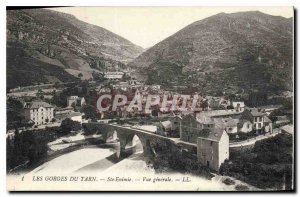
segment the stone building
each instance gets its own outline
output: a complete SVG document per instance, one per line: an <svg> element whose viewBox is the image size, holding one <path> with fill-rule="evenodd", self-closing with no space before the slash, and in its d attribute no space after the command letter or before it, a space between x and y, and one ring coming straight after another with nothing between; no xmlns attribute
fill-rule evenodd
<svg viewBox="0 0 300 197"><path fill-rule="evenodd" d="M216 128L208 130L208 129L203 130L200 135L197 139L197 156L198 160L201 164L206 166L211 169L217 171L219 171L220 167L225 160L230 158L229 157L229 137L225 130L223 129L217 128Z"/></svg>
<svg viewBox="0 0 300 197"><path fill-rule="evenodd" d="M208 117L204 116L194 117L195 116L191 114L183 117L180 124L180 139L184 141L194 143L196 144L197 142L197 138L200 134L203 129L213 129L214 127L214 123L212 119Z"/></svg>
<svg viewBox="0 0 300 197"><path fill-rule="evenodd" d="M54 116L54 107L49 104L45 102L39 101L33 101L35 102L27 103L25 105L24 110L25 116L25 120L28 122L33 122L35 126L36 125L40 125L47 124L52 121L52 120Z"/></svg>

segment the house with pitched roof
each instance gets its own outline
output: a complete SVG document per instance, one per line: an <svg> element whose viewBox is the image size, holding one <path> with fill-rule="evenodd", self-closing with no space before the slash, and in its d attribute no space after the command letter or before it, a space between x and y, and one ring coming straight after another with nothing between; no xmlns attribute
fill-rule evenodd
<svg viewBox="0 0 300 197"><path fill-rule="evenodd" d="M179 137L179 133L181 117L176 115L175 116L169 117L168 120L162 121L159 122L155 124L157 126L157 130L156 133L163 136L172 137Z"/></svg>
<svg viewBox="0 0 300 197"><path fill-rule="evenodd" d="M272 134L273 129L272 122L267 116L266 112L263 110L259 108L248 108L250 109L245 109L241 115L240 120L244 121L242 122L247 122L252 124L252 129L258 132L264 131L267 132L271 132Z"/></svg>
<svg viewBox="0 0 300 197"><path fill-rule="evenodd" d="M85 98L83 97L73 96L71 96L67 98L67 103L68 107L72 107L73 105L75 106L79 106L81 107L86 104Z"/></svg>
<svg viewBox="0 0 300 197"><path fill-rule="evenodd" d="M233 108L237 111L244 111L245 107L245 105L243 101L233 101L232 104Z"/></svg>
<svg viewBox="0 0 300 197"><path fill-rule="evenodd" d="M195 116L192 114L190 114L183 117L180 123L180 139L184 141L194 143L196 144L197 142L197 138L200 133L203 129L210 129L214 128L214 124L213 120L209 117L205 116Z"/></svg>
<svg viewBox="0 0 300 197"><path fill-rule="evenodd" d="M35 126L36 125L49 124L47 123L51 122L54 116L54 107L49 104L45 102L39 101L33 101L35 102L27 103L25 105L24 110L25 120L28 122L33 122Z"/></svg>
<svg viewBox="0 0 300 197"><path fill-rule="evenodd" d="M214 120L216 127L217 128L221 128L225 129L225 131L229 134L233 134L238 132L238 127L239 119L227 118L215 118L212 120Z"/></svg>
<svg viewBox="0 0 300 197"><path fill-rule="evenodd" d="M203 130L197 138L197 156L198 160L201 164L206 166L211 169L217 171L219 171L220 167L225 160L230 158L229 157L229 137L227 133L224 129L219 128L216 128L212 129L207 129Z"/></svg>
<svg viewBox="0 0 300 197"><path fill-rule="evenodd" d="M238 131L244 133L248 133L252 131L253 131L253 126L252 122L246 119L240 119L238 125Z"/></svg>

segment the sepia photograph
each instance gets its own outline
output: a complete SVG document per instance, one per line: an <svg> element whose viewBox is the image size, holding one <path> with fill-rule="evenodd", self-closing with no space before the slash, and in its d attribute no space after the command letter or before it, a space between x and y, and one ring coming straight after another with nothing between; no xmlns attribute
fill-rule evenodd
<svg viewBox="0 0 300 197"><path fill-rule="evenodd" d="M137 191L254 192L295 191L295 117L294 12L294 7L99 7L19 7L7 6L6 12L6 190L11 191Z"/></svg>

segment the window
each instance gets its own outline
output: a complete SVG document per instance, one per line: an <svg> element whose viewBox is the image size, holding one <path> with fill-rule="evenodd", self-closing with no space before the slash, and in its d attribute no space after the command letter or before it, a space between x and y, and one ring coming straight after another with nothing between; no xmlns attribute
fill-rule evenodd
<svg viewBox="0 0 300 197"><path fill-rule="evenodd" d="M258 129L262 128L261 127L261 123L258 124Z"/></svg>
<svg viewBox="0 0 300 197"><path fill-rule="evenodd" d="M213 144L212 140L210 143L211 147Z"/></svg>

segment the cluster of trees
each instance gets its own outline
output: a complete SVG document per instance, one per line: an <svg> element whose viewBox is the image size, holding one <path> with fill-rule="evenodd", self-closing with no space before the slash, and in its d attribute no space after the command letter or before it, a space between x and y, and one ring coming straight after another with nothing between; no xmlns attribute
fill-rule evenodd
<svg viewBox="0 0 300 197"><path fill-rule="evenodd" d="M95 81L102 82L105 80L104 75L101 73L93 71L92 74L92 76Z"/></svg>
<svg viewBox="0 0 300 197"><path fill-rule="evenodd" d="M284 102L282 107L273 111L269 116L272 121L277 121L277 116L287 116L288 120L292 123L293 123L293 102L292 100L288 100Z"/></svg>
<svg viewBox="0 0 300 197"><path fill-rule="evenodd" d="M264 92L253 92L251 93L250 93L247 102L246 100L246 105L250 107L254 107L267 105L268 103L268 95Z"/></svg>
<svg viewBox="0 0 300 197"><path fill-rule="evenodd" d="M7 101L7 128L8 130L23 127L31 127L32 125L31 123L27 123L24 118L24 111L23 104L18 100L10 97Z"/></svg>
<svg viewBox="0 0 300 197"><path fill-rule="evenodd" d="M67 118L63 120L61 124L61 129L62 133L66 133L65 134L72 132L70 131L77 131L81 129L81 124L79 122L71 120L70 118Z"/></svg>
<svg viewBox="0 0 300 197"><path fill-rule="evenodd" d="M84 118L87 119L92 119L90 120L94 121L101 118L101 115L98 113L97 113L96 109L97 108L91 105L86 105L82 107L80 111L83 113L84 113Z"/></svg>
<svg viewBox="0 0 300 197"><path fill-rule="evenodd" d="M81 124L68 118L62 121L61 127L53 127L40 130L34 130L36 131L29 130L21 132L20 133L17 129L13 138L7 138L6 144L7 148L7 171L8 171L16 167L26 163L29 165L33 164L47 156L48 147L48 143L60 137L70 134L71 131L77 131L81 129Z"/></svg>
<svg viewBox="0 0 300 197"><path fill-rule="evenodd" d="M170 170L173 171L173 170L184 173L189 173L209 179L210 179L214 176L210 173L210 171L207 167L202 165L198 162L196 154L184 150L182 151L176 148L175 147L170 149L168 144L165 148L161 147L157 144L155 148L157 154L151 161L153 164L154 169L158 172L165 172Z"/></svg>
<svg viewBox="0 0 300 197"><path fill-rule="evenodd" d="M60 107L66 107L67 105L67 98L72 95L77 95L81 97L86 96L88 91L87 84L81 83L81 87L80 89L74 86L65 88L65 89L58 93L59 92L53 92L53 96L51 102L52 103L57 106Z"/></svg>
<svg viewBox="0 0 300 197"><path fill-rule="evenodd" d="M33 131L28 131L19 133L17 130L15 133L14 139L7 138L6 147L7 145L7 171L8 171L20 165L27 163L30 165L39 160L47 156L47 149L48 151L47 142L47 138L45 138L41 135L39 135Z"/></svg>
<svg viewBox="0 0 300 197"><path fill-rule="evenodd" d="M230 161L226 162L221 166L220 173L224 175L228 175L244 181L259 188L281 189L284 184L286 185L286 189L291 189L292 180L293 152L293 141L292 137L282 134L280 134L275 137L263 140L256 142L255 146L252 150L232 151L230 153Z"/></svg>

